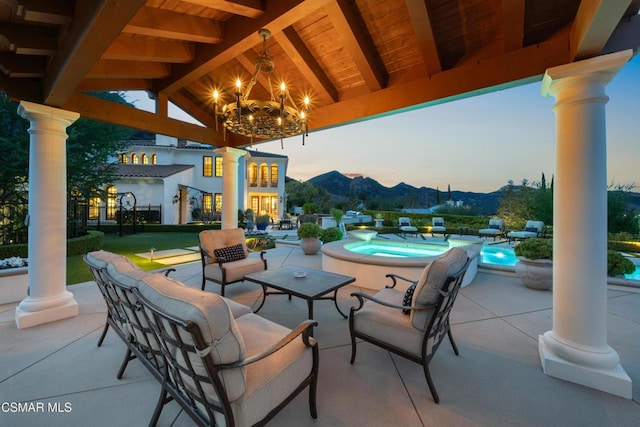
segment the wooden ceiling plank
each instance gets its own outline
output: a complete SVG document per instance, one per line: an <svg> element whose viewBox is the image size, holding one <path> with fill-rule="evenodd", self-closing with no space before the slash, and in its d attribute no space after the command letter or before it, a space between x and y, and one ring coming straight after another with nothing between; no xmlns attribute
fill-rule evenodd
<svg viewBox="0 0 640 427"><path fill-rule="evenodd" d="M61 106L70 97L89 71L135 14L140 7L144 4L145 0L130 0L126 2L116 2L108 0L84 0L76 4L76 12L68 33L49 65L48 72L43 81L43 103L54 106Z"/></svg>
<svg viewBox="0 0 640 427"><path fill-rule="evenodd" d="M618 24L631 4L632 0L583 0L580 4L578 11L571 30L570 46L571 50L571 61L582 59L598 55L603 49Z"/></svg>
<svg viewBox="0 0 640 427"><path fill-rule="evenodd" d="M423 107L459 99L495 90L496 86L504 88L541 79L546 69L569 62L569 52L568 47L569 31L567 30L542 43L530 46L481 61L467 64L447 70L429 77L424 77L380 90L372 93L368 93L316 109L310 117L310 131L331 127L350 122L370 118L393 111L419 106Z"/></svg>
<svg viewBox="0 0 640 427"><path fill-rule="evenodd" d="M53 28L28 26L21 24L2 22L0 25L0 35L4 36L14 47L15 53L26 55L36 55L53 56L56 52L56 41L58 37L57 31Z"/></svg>
<svg viewBox="0 0 640 427"><path fill-rule="evenodd" d="M412 27L417 38L420 52L426 67L429 76L442 71L442 64L440 58L429 11L425 0L405 0L406 5L409 12Z"/></svg>
<svg viewBox="0 0 640 427"><path fill-rule="evenodd" d="M504 51L507 52L522 48L524 40L525 0L502 0L503 16Z"/></svg>
<svg viewBox="0 0 640 427"><path fill-rule="evenodd" d="M101 59L143 61L163 62L176 63L187 63L193 60L193 50L192 45L186 42L132 37L121 34L108 48Z"/></svg>
<svg viewBox="0 0 640 427"><path fill-rule="evenodd" d="M279 31L301 19L332 1L330 0L279 0L266 2L264 13L255 19L250 19L239 16L231 17L225 24L225 39L217 45L200 45L196 47L195 58L192 64L177 65L173 69L173 74L171 78L157 83L156 92L164 91L168 93L173 93L190 83L198 79L256 45L260 41L257 31L262 28L267 28L274 33Z"/></svg>
<svg viewBox="0 0 640 427"><path fill-rule="evenodd" d="M216 21L191 15L178 13L167 10L145 6L140 9L122 31L125 33L142 35L202 43L216 44L223 40L223 34L222 25Z"/></svg>
<svg viewBox="0 0 640 427"><path fill-rule="evenodd" d="M260 0L235 0L231 1L221 0L182 0L183 2L207 7L225 12L250 18L255 18L263 13L262 4Z"/></svg>
<svg viewBox="0 0 640 427"><path fill-rule="evenodd" d="M23 100L38 103L42 100L42 94L41 79L33 79L29 78L21 79L15 79L0 73L0 89L7 94L9 98L16 102Z"/></svg>
<svg viewBox="0 0 640 427"><path fill-rule="evenodd" d="M48 0L19 0L17 3L17 12L26 21L57 25L67 25L71 22L74 10L74 2L69 0L58 0L54 1Z"/></svg>
<svg viewBox="0 0 640 427"><path fill-rule="evenodd" d="M151 62L128 61L114 60L108 60L100 59L92 68L85 77L88 78L133 78L154 79L167 77L170 73L170 65L165 63Z"/></svg>
<svg viewBox="0 0 640 427"><path fill-rule="evenodd" d="M161 116L129 106L108 101L80 93L73 93L61 107L67 110L78 112L82 117L96 120L169 136L215 145L223 145L222 137L212 130L208 128L174 119Z"/></svg>
<svg viewBox="0 0 640 427"><path fill-rule="evenodd" d="M380 90L386 86L387 78L383 65L376 61L377 56L372 46L367 42L367 38L358 24L352 11L346 0L334 0L325 7L331 21L358 69L367 87L372 91Z"/></svg>
<svg viewBox="0 0 640 427"><path fill-rule="evenodd" d="M283 50L292 61L296 67L310 84L314 91L326 102L337 102L339 98L339 93L329 78L313 56L293 27L289 26L280 33L274 35L276 40Z"/></svg>

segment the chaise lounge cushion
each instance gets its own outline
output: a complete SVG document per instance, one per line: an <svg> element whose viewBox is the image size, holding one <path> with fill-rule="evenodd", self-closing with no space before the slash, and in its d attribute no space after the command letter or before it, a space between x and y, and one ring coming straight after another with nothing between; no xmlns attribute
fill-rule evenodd
<svg viewBox="0 0 640 427"><path fill-rule="evenodd" d="M208 347L208 354L214 364L224 364L233 363L243 359L245 355L245 346L244 341L228 306L224 299L219 295L184 286L176 286L175 281L160 274L152 274L141 280L138 284L138 290L147 300L168 314L197 324ZM246 367L222 371L220 377L231 401L236 400L245 393L245 383ZM204 375L205 369L199 356L190 359L196 373ZM215 395L214 390L211 386L207 392ZM192 382L186 386L194 386Z"/></svg>
<svg viewBox="0 0 640 427"><path fill-rule="evenodd" d="M440 294L439 293L447 278L457 273L465 266L468 256L466 251L458 247L454 247L431 263L429 267L424 270L419 280L414 294L413 305L424 306L434 304L437 300ZM413 310L411 313L411 321L414 327L423 331L427 329L429 320L431 316L430 310Z"/></svg>

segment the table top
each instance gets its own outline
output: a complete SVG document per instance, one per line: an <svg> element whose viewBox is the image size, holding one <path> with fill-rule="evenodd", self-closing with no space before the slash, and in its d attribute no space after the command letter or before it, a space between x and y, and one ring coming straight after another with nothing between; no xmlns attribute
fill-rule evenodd
<svg viewBox="0 0 640 427"><path fill-rule="evenodd" d="M314 299L355 281L354 277L327 272L307 267L295 266L288 265L281 267L248 274L244 276L245 280L251 281L285 292L290 293L295 296ZM306 277L295 277L293 272L297 273L302 272L306 273Z"/></svg>

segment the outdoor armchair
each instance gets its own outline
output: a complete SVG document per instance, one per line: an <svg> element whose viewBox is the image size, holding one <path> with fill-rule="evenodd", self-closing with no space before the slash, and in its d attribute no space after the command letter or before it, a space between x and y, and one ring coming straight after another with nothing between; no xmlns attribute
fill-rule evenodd
<svg viewBox="0 0 640 427"><path fill-rule="evenodd" d="M479 231L479 235L482 237L493 237L494 242L498 236L504 235L504 224L503 220L499 219L489 219L489 223L487 228L481 229Z"/></svg>
<svg viewBox="0 0 640 427"><path fill-rule="evenodd" d="M432 227L431 231L432 237L436 234L441 234L446 236L446 229L445 225L444 218L440 217L433 217L432 220Z"/></svg>
<svg viewBox="0 0 640 427"><path fill-rule="evenodd" d="M203 272L201 289L204 290L207 280L217 283L221 286L220 296L225 296L225 287L229 284L242 281L245 275L251 273L267 269L267 261L264 257L265 252L261 250L259 258L249 257L244 230L237 228L221 230L206 230L199 233L199 242Z"/></svg>
<svg viewBox="0 0 640 427"><path fill-rule="evenodd" d="M424 268L419 280L415 282L394 274L387 275L393 282L373 296L360 292L350 294L358 299L359 306L350 308L349 324L352 350L351 361L353 365L356 355L356 338L362 339L408 359L421 365L431 393L435 402L439 403L439 397L430 374L429 364L446 334L456 355L459 353L450 329L449 316L469 264L469 259L465 250L458 248L453 248ZM410 282L411 286L406 291L395 288L399 281Z"/></svg>
<svg viewBox="0 0 640 427"><path fill-rule="evenodd" d="M513 240L523 240L528 238L539 237L544 237L544 229L545 227L543 221L537 221L529 220L526 224L524 230L514 231L509 232L507 235L509 242Z"/></svg>
<svg viewBox="0 0 640 427"><path fill-rule="evenodd" d="M406 236L406 233L410 233L418 235L417 234L417 227L413 226L409 217L399 217L398 220L399 225L399 229L403 234L403 236Z"/></svg>

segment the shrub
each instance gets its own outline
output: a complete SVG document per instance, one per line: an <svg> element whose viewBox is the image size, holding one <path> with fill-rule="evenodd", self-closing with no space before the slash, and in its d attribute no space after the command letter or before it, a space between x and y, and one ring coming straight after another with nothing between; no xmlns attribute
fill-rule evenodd
<svg viewBox="0 0 640 427"><path fill-rule="evenodd" d="M342 239L342 232L336 227L330 227L324 230L323 230L320 236L320 240L324 243L327 243L340 240Z"/></svg>
<svg viewBox="0 0 640 427"><path fill-rule="evenodd" d="M310 222L304 222L306 223L301 223L297 231L298 236L301 238L315 238L319 237L322 233L322 228L318 224Z"/></svg>
<svg viewBox="0 0 640 427"><path fill-rule="evenodd" d="M515 255L534 260L539 259L552 259L553 251L553 243L551 239L535 238L528 238L514 247Z"/></svg>
<svg viewBox="0 0 640 427"><path fill-rule="evenodd" d="M616 251L608 250L607 257L607 274L610 276L618 276L626 274L632 274L635 270L635 265L628 259Z"/></svg>
<svg viewBox="0 0 640 427"><path fill-rule="evenodd" d="M269 215L258 215L255 221L256 224L269 224L271 220L271 219Z"/></svg>

